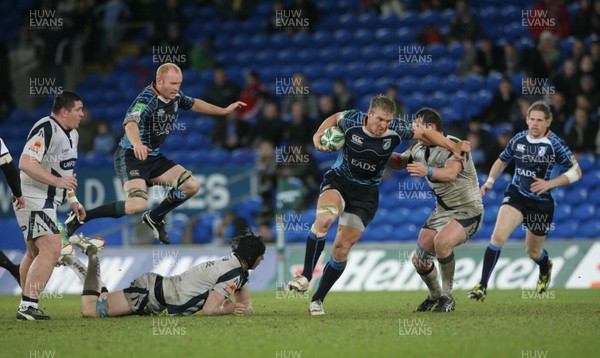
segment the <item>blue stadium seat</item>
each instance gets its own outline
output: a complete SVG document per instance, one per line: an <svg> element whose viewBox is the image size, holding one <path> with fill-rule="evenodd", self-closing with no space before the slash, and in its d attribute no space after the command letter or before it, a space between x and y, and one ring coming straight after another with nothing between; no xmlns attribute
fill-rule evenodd
<svg viewBox="0 0 600 358"><path fill-rule="evenodd" d="M554 239L569 239L576 238L580 236L579 229L579 223L572 220L568 220L570 221L565 221L559 224L560 225L555 225L554 230L549 232L548 236Z"/></svg>
<svg viewBox="0 0 600 358"><path fill-rule="evenodd" d="M588 194L587 189L583 188L575 187L571 189L573 190L569 190L563 199L565 203L567 203L573 205L573 206L583 204L586 200L588 196Z"/></svg>
<svg viewBox="0 0 600 358"><path fill-rule="evenodd" d="M310 47L312 40L311 36L309 33L305 32L299 32L301 33L297 33L292 36L292 43L295 47L300 48L305 48Z"/></svg>
<svg viewBox="0 0 600 358"><path fill-rule="evenodd" d="M582 171L583 172L587 173L590 169L594 167L595 161L595 157L592 155L581 155L577 157L577 161Z"/></svg>
<svg viewBox="0 0 600 358"><path fill-rule="evenodd" d="M554 221L557 222L562 222L568 220L570 220L571 216L571 207L570 205L561 203L560 205L557 205L555 210L554 217Z"/></svg>
<svg viewBox="0 0 600 358"><path fill-rule="evenodd" d="M593 205L587 204L580 204L576 206L573 206L572 217L576 220L574 221L582 222L587 220L593 218L595 213L595 209Z"/></svg>
<svg viewBox="0 0 600 358"><path fill-rule="evenodd" d="M461 43L456 42L458 43L453 43L448 45L447 48L447 52L450 57L455 60L460 60L464 52L464 45Z"/></svg>
<svg viewBox="0 0 600 358"><path fill-rule="evenodd" d="M417 31L415 28L411 27L407 27L404 23L402 27L397 30L395 35L397 40L400 44L405 44L407 45L414 42L416 39Z"/></svg>
<svg viewBox="0 0 600 358"><path fill-rule="evenodd" d="M339 60L339 56L340 48L338 45L334 45L330 44L329 46L320 49L318 55L319 59L323 62L334 62L337 67L341 67L339 63L336 62Z"/></svg>
<svg viewBox="0 0 600 358"><path fill-rule="evenodd" d="M584 222L580 222L579 228L578 229L578 233L581 238L585 238L596 239L600 238L600 223L597 219L593 219Z"/></svg>
<svg viewBox="0 0 600 358"><path fill-rule="evenodd" d="M357 96L359 96L372 95L374 91L373 81L369 78L360 78L353 82L353 93Z"/></svg>
<svg viewBox="0 0 600 358"><path fill-rule="evenodd" d="M332 42L332 38L333 38L330 32L328 31L315 31L312 36L312 40L314 44L320 48L324 46L330 45Z"/></svg>
<svg viewBox="0 0 600 358"><path fill-rule="evenodd" d="M361 45L367 45L373 43L375 40L375 35L372 29L368 28L360 28L356 30L355 30L353 35L354 37L355 43ZM376 31L379 32L380 30Z"/></svg>
<svg viewBox="0 0 600 358"><path fill-rule="evenodd" d="M439 78L438 78L434 76L427 76L421 80L418 87L421 93L427 94L428 95L439 87Z"/></svg>
<svg viewBox="0 0 600 358"><path fill-rule="evenodd" d="M345 45L352 44L353 42L353 33L349 30L339 29L334 32L333 36L333 40L336 44L341 45Z"/></svg>
<svg viewBox="0 0 600 358"><path fill-rule="evenodd" d="M473 93L477 92L483 88L484 86L484 79L482 76L474 74L470 74L464 79L463 84L465 91L467 91Z"/></svg>
<svg viewBox="0 0 600 358"><path fill-rule="evenodd" d="M354 60L360 58L361 47L357 45L353 44L354 45L343 46L339 52L339 57L345 59L348 61Z"/></svg>
<svg viewBox="0 0 600 358"><path fill-rule="evenodd" d="M399 25L400 23L403 27L410 28L414 28L421 25L418 13L413 11L407 11L402 13L399 17Z"/></svg>

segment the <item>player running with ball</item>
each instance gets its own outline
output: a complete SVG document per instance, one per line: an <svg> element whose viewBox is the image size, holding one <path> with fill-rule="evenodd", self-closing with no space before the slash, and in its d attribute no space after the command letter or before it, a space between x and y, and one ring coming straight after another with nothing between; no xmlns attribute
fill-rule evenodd
<svg viewBox="0 0 600 358"><path fill-rule="evenodd" d="M552 120L551 110L545 103L538 101L529 106L526 119L528 130L519 133L511 139L492 167L487 182L480 188L482 196L493 187L494 183L511 160L515 160L515 172L511 182L507 187L492 236L484 255L481 281L468 294L469 298L484 301L489 279L500 254L503 245L518 225L524 223L526 227L526 238L525 242L527 255L539 265L540 272L535 291L541 294L547 290L551 279L552 263L546 250L542 248L544 242L552 224L555 206L554 198L551 194L551 189L575 182L582 177L582 173L573 155L565 142L549 130ZM558 175L560 167L566 169L565 173Z"/></svg>
<svg viewBox="0 0 600 358"><path fill-rule="evenodd" d="M325 236L336 219L340 219L331 255L326 265L316 293L312 297L309 309L310 315L324 315L323 302L326 295L345 269L350 249L358 241L366 227L373 219L378 208L379 188L387 163L394 150L403 140L414 139L445 147L453 152L457 157L462 158L461 153L470 151L470 146L468 142L455 143L437 132L418 128L411 128L410 123L392 118L396 111L395 104L386 96L377 96L371 99L369 110L366 114L355 110L350 110L334 114L323 122L313 137L313 143L319 151L328 151L319 143L326 129L338 125L345 133L345 144L332 168L324 175L316 211L316 218L308 234L303 272L288 283L289 289L303 292L307 291L317 261L325 245Z"/></svg>
<svg viewBox="0 0 600 358"><path fill-rule="evenodd" d="M436 197L436 207L421 229L418 239L417 248L413 256L412 261L417 271L429 289L429 295L415 310L419 311L448 312L455 309L455 301L452 294L455 265L453 248L459 246L478 231L481 225L483 214L483 207L476 170L471 155L466 155L464 159L459 159L448 150L437 146L430 146L420 141L413 147L402 154L394 153L388 163L389 168L400 169L406 168L411 176L426 177L428 183ZM414 124L443 133L443 122L439 113L429 108L423 108L415 114ZM438 281L434 260L437 256L442 278L442 286ZM458 142L458 138L447 136L451 140Z"/></svg>

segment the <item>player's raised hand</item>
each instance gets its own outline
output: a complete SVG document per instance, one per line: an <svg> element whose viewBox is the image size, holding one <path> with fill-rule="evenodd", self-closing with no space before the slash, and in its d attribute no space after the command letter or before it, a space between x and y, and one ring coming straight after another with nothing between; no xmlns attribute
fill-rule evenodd
<svg viewBox="0 0 600 358"><path fill-rule="evenodd" d="M19 197L12 195L12 201L15 208L15 210L19 210L25 207L25 198L23 195Z"/></svg>
<svg viewBox="0 0 600 358"><path fill-rule="evenodd" d="M530 189L532 192L539 196L551 189L552 189L548 181L536 177L532 179L535 181L531 184Z"/></svg>
<svg viewBox="0 0 600 358"><path fill-rule="evenodd" d="M74 176L69 176L57 178L57 181L55 187L59 188L60 189L75 189L77 186L77 182L76 175L72 175Z"/></svg>
<svg viewBox="0 0 600 358"><path fill-rule="evenodd" d="M148 152L152 152L152 149L148 147L141 143L139 143L133 145L134 154L137 160L142 160L142 161L147 159Z"/></svg>
<svg viewBox="0 0 600 358"><path fill-rule="evenodd" d="M227 107L224 110L224 115L225 115L229 114L238 109L244 107L245 107L248 105L244 102L238 101L231 104Z"/></svg>
<svg viewBox="0 0 600 358"><path fill-rule="evenodd" d="M488 181L481 186L480 191L482 198L485 195L487 191L492 189L493 185L494 184Z"/></svg>

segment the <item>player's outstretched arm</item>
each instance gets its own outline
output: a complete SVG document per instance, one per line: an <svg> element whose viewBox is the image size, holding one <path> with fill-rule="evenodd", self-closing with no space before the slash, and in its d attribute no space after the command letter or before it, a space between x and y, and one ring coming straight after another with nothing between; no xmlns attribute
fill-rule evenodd
<svg viewBox="0 0 600 358"><path fill-rule="evenodd" d="M209 295L202 309L202 313L205 315L221 315L230 314L234 312L236 304L230 300L213 290L209 294Z"/></svg>
<svg viewBox="0 0 600 358"><path fill-rule="evenodd" d="M238 101L231 104L225 108L219 107L199 99L194 99L194 103L191 110L197 113L205 114L210 115L216 115L223 116L228 114L240 108L247 106L245 102Z"/></svg>
<svg viewBox="0 0 600 358"><path fill-rule="evenodd" d="M505 162L500 159L497 159L490 170L487 181L481 186L480 191L481 195L484 196L486 192L492 188L495 181L501 174L505 170L506 166L507 166Z"/></svg>
<svg viewBox="0 0 600 358"><path fill-rule="evenodd" d="M469 141L461 141L457 143L452 141L444 136L439 132L425 128L425 127L418 126L413 128L414 132L413 139L422 141L430 145L441 146L453 152L456 157L461 160L464 159L462 154L471 152L471 147Z"/></svg>
<svg viewBox="0 0 600 358"><path fill-rule="evenodd" d="M582 176L582 172L578 164L576 164L566 172L555 178L547 181L540 178L534 178L534 181L529 189L535 194L540 195L554 188L561 186L567 185L579 180Z"/></svg>
<svg viewBox="0 0 600 358"><path fill-rule="evenodd" d="M332 115L323 121L313 136L313 144L317 150L322 151L330 152L330 150L326 148L321 145L321 138L324 134L327 129L331 127L336 126L342 113L343 112L339 112Z"/></svg>
<svg viewBox="0 0 600 358"><path fill-rule="evenodd" d="M147 157L147 153L153 150L144 145L141 140L140 136L139 125L135 122L129 122L125 124L125 132L129 141L132 145L136 159L141 160L145 160Z"/></svg>
<svg viewBox="0 0 600 358"><path fill-rule="evenodd" d="M458 174L462 169L462 162L455 160L447 160L444 168L435 168L427 167L419 162L414 162L407 165L407 169L411 176L423 177L427 176L431 180L439 182L451 182L455 180Z"/></svg>
<svg viewBox="0 0 600 358"><path fill-rule="evenodd" d="M388 160L387 165L389 168L397 170L401 170L406 168L407 167L408 157L396 152L394 152ZM410 151L406 151L405 153L409 152Z"/></svg>

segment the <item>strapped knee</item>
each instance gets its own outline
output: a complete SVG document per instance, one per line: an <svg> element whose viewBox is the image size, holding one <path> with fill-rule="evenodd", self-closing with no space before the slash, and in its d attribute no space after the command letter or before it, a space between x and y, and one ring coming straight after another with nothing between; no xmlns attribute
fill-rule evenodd
<svg viewBox="0 0 600 358"><path fill-rule="evenodd" d="M141 198L145 200L149 199L148 198L148 195L146 190L145 189L137 188L132 188L127 190L127 194L128 198Z"/></svg>
<svg viewBox="0 0 600 358"><path fill-rule="evenodd" d="M177 178L173 181L172 186L174 189L178 190L181 185L190 178L192 177L192 172L188 170L185 170L181 172Z"/></svg>
<svg viewBox="0 0 600 358"><path fill-rule="evenodd" d="M101 318L107 318L109 317L107 300L105 299L99 299L97 302L97 307L98 317Z"/></svg>

